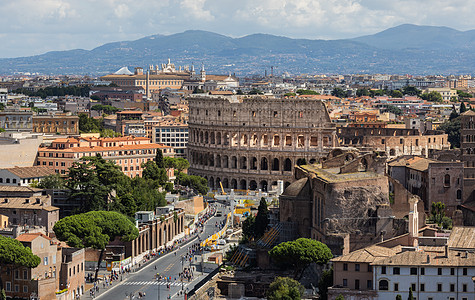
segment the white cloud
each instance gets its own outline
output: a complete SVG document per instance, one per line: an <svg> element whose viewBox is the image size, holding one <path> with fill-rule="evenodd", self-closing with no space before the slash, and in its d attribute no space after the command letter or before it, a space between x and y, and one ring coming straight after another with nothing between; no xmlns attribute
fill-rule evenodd
<svg viewBox="0 0 475 300"><path fill-rule="evenodd" d="M461 30L475 29L475 1L457 0L395 0L389 1L373 0L219 0L30 0L3 1L0 23L0 57L37 54L50 50L61 50L75 48L89 49L107 42L123 40L130 40L153 34L167 34L179 32L189 29L202 29L233 36L241 36L259 32L299 38L326 38L330 39L352 37L374 33L404 23L446 26Z"/></svg>

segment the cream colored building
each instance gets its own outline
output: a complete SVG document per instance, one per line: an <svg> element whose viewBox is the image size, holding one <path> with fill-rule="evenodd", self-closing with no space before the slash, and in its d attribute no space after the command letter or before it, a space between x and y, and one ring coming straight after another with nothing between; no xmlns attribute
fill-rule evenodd
<svg viewBox="0 0 475 300"><path fill-rule="evenodd" d="M443 101L448 102L450 101L452 97L458 98L458 95L456 90L455 89L447 88L427 88L422 92L427 93L429 93L434 91L440 93L442 97Z"/></svg>

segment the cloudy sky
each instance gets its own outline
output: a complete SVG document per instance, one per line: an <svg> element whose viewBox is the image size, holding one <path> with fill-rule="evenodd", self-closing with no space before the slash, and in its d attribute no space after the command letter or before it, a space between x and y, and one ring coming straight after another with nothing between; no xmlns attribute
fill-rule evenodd
<svg viewBox="0 0 475 300"><path fill-rule="evenodd" d="M91 49L108 42L135 39L154 34L172 34L191 29L200 29L235 37L256 33L266 33L298 38L323 39L334 39L352 37L375 33L394 26L406 23L425 25L447 26L460 30L475 29L475 1L457 0L0 0L0 57L14 57L40 54L51 50L84 49Z"/></svg>

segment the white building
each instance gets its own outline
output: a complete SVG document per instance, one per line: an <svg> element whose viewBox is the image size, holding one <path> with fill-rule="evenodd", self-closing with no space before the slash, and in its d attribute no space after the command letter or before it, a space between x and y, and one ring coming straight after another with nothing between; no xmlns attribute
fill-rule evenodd
<svg viewBox="0 0 475 300"><path fill-rule="evenodd" d="M374 288L378 294L378 299L395 299L398 294L405 300L411 287L414 299L429 300L445 299L452 300L470 300L475 299L475 228L463 227L454 227L446 246L426 246L402 248L402 252L395 255L373 263Z"/></svg>
<svg viewBox="0 0 475 300"><path fill-rule="evenodd" d="M0 104L7 105L8 97L8 90L5 88L0 88Z"/></svg>
<svg viewBox="0 0 475 300"><path fill-rule="evenodd" d="M175 153L175 157L186 157L186 150L188 142L188 126L187 124L175 122L171 123L163 123L153 127L152 138L152 143L162 144L170 147L174 149Z"/></svg>
<svg viewBox="0 0 475 300"><path fill-rule="evenodd" d="M40 182L44 177L55 174L54 169L46 167L40 166L34 166L32 167L17 167L4 169L0 169L0 185L26 186L28 186L32 183L36 182Z"/></svg>

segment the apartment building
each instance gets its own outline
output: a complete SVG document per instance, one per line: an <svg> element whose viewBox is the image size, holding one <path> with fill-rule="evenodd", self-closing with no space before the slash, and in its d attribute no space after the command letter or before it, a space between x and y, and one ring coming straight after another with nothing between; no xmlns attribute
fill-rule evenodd
<svg viewBox="0 0 475 300"><path fill-rule="evenodd" d="M0 169L0 185L9 185L28 186L35 182L39 182L45 177L54 174L54 170L47 167L39 166L34 166L30 167L17 167L4 169Z"/></svg>
<svg viewBox="0 0 475 300"><path fill-rule="evenodd" d="M186 157L186 150L188 142L188 125L183 123L171 121L164 121L154 126L153 129L152 142L165 145L173 149L176 157Z"/></svg>
<svg viewBox="0 0 475 300"><path fill-rule="evenodd" d="M32 131L36 133L53 133L67 135L75 135L79 134L79 117L69 115L60 114L56 115L41 115L32 117L33 121Z"/></svg>
<svg viewBox="0 0 475 300"><path fill-rule="evenodd" d="M29 111L4 110L6 111L0 112L0 128L2 128L6 131L31 131L32 127L32 120L33 112Z"/></svg>
<svg viewBox="0 0 475 300"><path fill-rule="evenodd" d="M81 158L100 155L105 159L114 161L128 177L142 176L142 170L141 164L154 159L158 149L162 150L164 156L174 156L173 149L167 146L153 143L145 137L124 136L126 137L106 138L85 137L77 138L60 138L53 141L50 147L39 147L36 165L52 167L56 172L62 175L66 175L70 167Z"/></svg>

